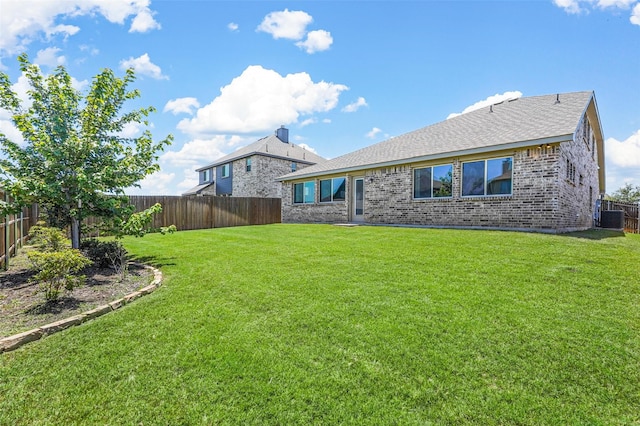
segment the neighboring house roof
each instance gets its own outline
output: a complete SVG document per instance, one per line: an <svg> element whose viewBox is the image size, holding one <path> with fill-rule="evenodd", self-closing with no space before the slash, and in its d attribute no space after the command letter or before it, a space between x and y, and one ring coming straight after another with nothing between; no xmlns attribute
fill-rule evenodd
<svg viewBox="0 0 640 426"><path fill-rule="evenodd" d="M198 172L250 156L256 155L260 155L272 157L309 164L313 164L326 161L326 159L300 146L280 140L275 134L259 139L259 140L215 161L215 162L201 168L197 169Z"/></svg>
<svg viewBox="0 0 640 426"><path fill-rule="evenodd" d="M439 159L447 157L522 147L543 143L552 143L566 141L571 139L588 107L593 104L594 117L597 117L594 93L590 91L577 92L520 98L502 102L454 117L438 123L407 133L359 150L303 169L281 177L280 180L285 181L309 177L403 164L410 162ZM602 136L600 124L597 120L592 124L599 139L599 152L602 152ZM604 181L604 162L601 164L601 180Z"/></svg>
<svg viewBox="0 0 640 426"><path fill-rule="evenodd" d="M197 195L205 189L210 186L214 184L214 182L207 182L202 184L201 184L194 187L182 194L183 196L190 195Z"/></svg>

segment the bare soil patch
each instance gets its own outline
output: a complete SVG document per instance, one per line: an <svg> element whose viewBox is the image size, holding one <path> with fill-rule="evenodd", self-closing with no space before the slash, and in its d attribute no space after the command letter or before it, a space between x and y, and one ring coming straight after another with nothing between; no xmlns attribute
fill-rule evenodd
<svg viewBox="0 0 640 426"><path fill-rule="evenodd" d="M146 286L153 281L153 271L136 264L131 264L124 280L110 268L102 268L90 267L85 269L83 273L87 278L85 285L75 289L69 293L63 293L58 301L46 303L38 282L32 280L34 272L29 269L30 264L26 254L31 248L26 246L16 257L10 259L10 267L8 271L0 271L0 338L8 336L42 326L92 309L111 302Z"/></svg>

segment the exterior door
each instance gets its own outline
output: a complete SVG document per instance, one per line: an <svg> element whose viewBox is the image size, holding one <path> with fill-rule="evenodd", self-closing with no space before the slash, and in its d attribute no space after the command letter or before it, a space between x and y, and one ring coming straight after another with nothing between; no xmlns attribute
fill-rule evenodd
<svg viewBox="0 0 640 426"><path fill-rule="evenodd" d="M357 222L364 222L364 178L355 178L353 181L353 202L352 221Z"/></svg>

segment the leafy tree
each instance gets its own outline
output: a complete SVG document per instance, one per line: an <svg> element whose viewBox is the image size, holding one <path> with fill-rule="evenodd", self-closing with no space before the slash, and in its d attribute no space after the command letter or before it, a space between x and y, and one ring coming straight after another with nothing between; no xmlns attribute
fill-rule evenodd
<svg viewBox="0 0 640 426"><path fill-rule="evenodd" d="M635 203L633 202L640 202L640 185L633 187L632 183L627 183L612 194L608 198L615 201Z"/></svg>
<svg viewBox="0 0 640 426"><path fill-rule="evenodd" d="M146 176L158 170L157 153L172 142L172 135L157 143L153 142L151 133L147 130L135 138L122 137L121 133L126 125L134 123L148 125L147 116L156 109L150 107L121 112L125 102L140 97L139 91L126 89L135 79L134 70L128 69L123 78L118 78L110 69L105 69L93 78L88 93L84 95L72 87L72 79L63 66L57 67L51 75L43 76L38 66L30 63L26 54L18 56L20 68L30 83L30 105L23 105L17 94L11 90L11 83L6 73L0 73L0 107L10 112L13 122L22 134L26 143L23 147L0 133L0 148L7 157L0 160L0 184L16 201L0 203L0 215L37 201L72 228L72 248L78 248L80 244L80 221L89 216L111 218L121 216L126 208L124 188L135 186Z"/></svg>

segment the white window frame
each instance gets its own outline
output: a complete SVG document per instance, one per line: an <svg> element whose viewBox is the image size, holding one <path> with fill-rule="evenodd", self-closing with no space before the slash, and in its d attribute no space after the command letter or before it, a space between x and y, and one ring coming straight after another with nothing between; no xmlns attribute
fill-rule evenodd
<svg viewBox="0 0 640 426"><path fill-rule="evenodd" d="M221 178L228 178L230 175L230 163L226 163L221 166Z"/></svg>

